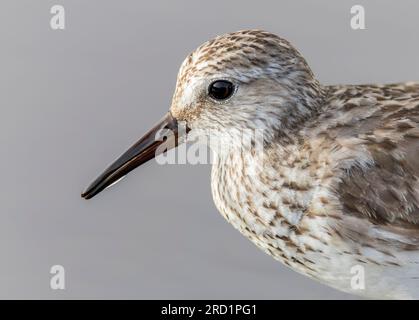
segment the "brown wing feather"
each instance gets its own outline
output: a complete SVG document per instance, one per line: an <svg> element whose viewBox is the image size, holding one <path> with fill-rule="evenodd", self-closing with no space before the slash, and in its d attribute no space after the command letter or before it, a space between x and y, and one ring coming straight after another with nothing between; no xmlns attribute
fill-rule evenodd
<svg viewBox="0 0 419 320"><path fill-rule="evenodd" d="M419 84L398 84L386 86L356 86L348 98L348 93L343 93L343 107L353 104L354 96L373 96L376 102L369 106L371 113L366 108L365 113L370 115L360 119L357 125L357 137L363 141L373 160L373 164L366 169L355 168L344 177L337 191L341 199L345 214L367 218L372 222L378 224L388 224L395 227L412 228L419 230ZM356 107L360 107L360 103L355 103Z"/></svg>

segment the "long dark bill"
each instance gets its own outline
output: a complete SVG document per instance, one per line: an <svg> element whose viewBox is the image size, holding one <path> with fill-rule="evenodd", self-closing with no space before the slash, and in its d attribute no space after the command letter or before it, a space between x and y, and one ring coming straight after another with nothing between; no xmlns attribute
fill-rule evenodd
<svg viewBox="0 0 419 320"><path fill-rule="evenodd" d="M137 142L123 154L111 165L92 183L89 186L81 196L86 199L90 199L109 186L121 179L127 174L142 164L154 158L160 154L178 145L178 125L176 120L169 112L148 132ZM162 130L170 130L172 134L163 134L167 138L159 140L155 138ZM158 148L164 143L166 148Z"/></svg>

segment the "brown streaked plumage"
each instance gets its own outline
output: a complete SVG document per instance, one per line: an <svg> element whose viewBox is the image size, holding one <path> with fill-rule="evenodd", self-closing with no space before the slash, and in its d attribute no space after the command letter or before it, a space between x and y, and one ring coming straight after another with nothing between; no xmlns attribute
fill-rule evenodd
<svg viewBox="0 0 419 320"><path fill-rule="evenodd" d="M353 85L323 86L315 78L305 60L290 43L266 31L246 30L220 36L205 43L187 57L181 66L170 112L156 128L174 128L174 122L182 121L186 123L190 137L209 137L209 143L215 154L211 180L213 197L218 210L232 225L268 254L295 270L338 289L372 298L419 298L419 83L407 83L383 85ZM156 150L160 143L149 141L155 130L137 143L87 189L83 196L90 198L148 159L152 150ZM226 81L236 88L227 99L219 101L211 97L209 88L214 81ZM260 141L254 133L259 130L264 133Z"/></svg>

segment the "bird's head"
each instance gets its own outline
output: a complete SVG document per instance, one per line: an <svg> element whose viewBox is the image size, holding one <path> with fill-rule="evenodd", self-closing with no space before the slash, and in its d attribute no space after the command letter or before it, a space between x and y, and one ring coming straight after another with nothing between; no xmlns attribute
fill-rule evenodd
<svg viewBox="0 0 419 320"><path fill-rule="evenodd" d="M203 44L188 56L181 65L170 112L178 121L182 121L197 134L210 130L213 139L221 138L229 145L236 141L233 133L239 129L263 130L267 140L277 133L294 127L300 122L310 116L317 105L321 92L321 88L303 57L299 53L289 42L269 32L257 30L246 30L220 36ZM229 137L233 138L230 142Z"/></svg>
<svg viewBox="0 0 419 320"><path fill-rule="evenodd" d="M311 116L316 109L322 96L322 88L313 75L305 60L290 43L269 32L257 30L245 30L216 37L200 46L185 59L180 68L170 111L160 122L104 172L96 181L91 184L83 195L87 200L125 175L130 171L164 151L160 146L164 140L156 140L156 133L162 129L169 129L173 134L164 141L166 146L169 138L173 140L172 146L176 146L179 140L179 122L186 127L183 133L188 132L193 136L210 135L210 141L227 149L233 148L239 144L241 134L251 134L256 130L262 131L264 143L273 139L278 135L294 128Z"/></svg>

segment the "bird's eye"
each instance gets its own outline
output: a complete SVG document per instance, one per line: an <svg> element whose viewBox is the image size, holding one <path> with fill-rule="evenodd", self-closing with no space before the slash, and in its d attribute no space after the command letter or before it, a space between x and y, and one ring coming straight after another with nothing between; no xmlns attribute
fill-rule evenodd
<svg viewBox="0 0 419 320"><path fill-rule="evenodd" d="M219 80L212 82L209 86L208 91L208 95L212 98L216 100L221 100L219 101L225 100L231 97L231 96L234 92L234 85L230 81L224 80Z"/></svg>

